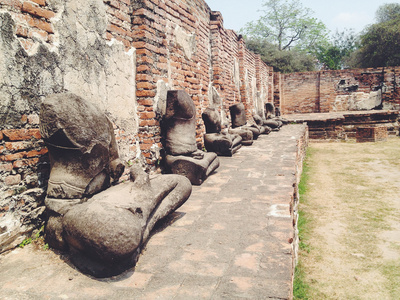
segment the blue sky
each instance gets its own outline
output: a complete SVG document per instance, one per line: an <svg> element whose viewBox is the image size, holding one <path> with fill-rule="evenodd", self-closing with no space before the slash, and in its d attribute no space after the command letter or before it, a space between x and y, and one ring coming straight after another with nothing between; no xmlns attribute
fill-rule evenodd
<svg viewBox="0 0 400 300"><path fill-rule="evenodd" d="M315 12L314 16L323 22L333 34L337 29L340 31L351 28L357 33L364 29L366 26L375 22L375 13L378 7L386 3L400 3L399 1L389 0L300 0L304 7L308 7ZM224 28L233 29L238 32L247 22L257 20L261 13L256 11L262 8L263 0L205 0L212 10L220 11L224 19Z"/></svg>

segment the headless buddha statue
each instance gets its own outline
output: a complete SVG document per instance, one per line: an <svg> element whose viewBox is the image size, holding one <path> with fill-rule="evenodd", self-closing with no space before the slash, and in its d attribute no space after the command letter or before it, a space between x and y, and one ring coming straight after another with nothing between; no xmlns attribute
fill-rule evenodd
<svg viewBox="0 0 400 300"><path fill-rule="evenodd" d="M225 132L221 132L221 120L217 108L208 108L203 112L202 116L206 129L206 134L204 134L204 144L206 149L210 152L214 152L218 155L225 156L231 156L241 147L241 143L242 139L239 134L232 134Z"/></svg>
<svg viewBox="0 0 400 300"><path fill-rule="evenodd" d="M184 90L173 90L167 92L167 105L162 127L165 137L166 163L168 169L171 173L187 176L193 185L200 185L219 165L219 161L216 153L202 151L197 148L196 139L196 108L190 96Z"/></svg>

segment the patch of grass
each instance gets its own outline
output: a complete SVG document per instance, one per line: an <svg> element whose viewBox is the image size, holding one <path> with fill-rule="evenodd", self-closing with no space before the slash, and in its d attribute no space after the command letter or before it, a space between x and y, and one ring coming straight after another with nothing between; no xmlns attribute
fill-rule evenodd
<svg viewBox="0 0 400 300"><path fill-rule="evenodd" d="M309 285L305 282L305 272L301 262L299 262L296 267L295 270L294 281L293 290L294 298L292 299L309 299L309 289L310 289Z"/></svg>
<svg viewBox="0 0 400 300"><path fill-rule="evenodd" d="M381 271L384 275L387 281L387 282L386 286L391 295L392 299L400 299L400 284L399 286L400 278L400 260L396 260L398 261L391 261L381 266Z"/></svg>
<svg viewBox="0 0 400 300"><path fill-rule="evenodd" d="M293 288L293 295L294 299L309 299L309 292L310 288L305 279L306 274L302 265L301 256L299 254L299 261L295 269ZM309 225L309 220L303 211L299 207L298 216L298 220L297 224L299 239L299 246L300 252L310 253L310 247L307 243L307 235L309 232L308 223ZM311 151L308 148L303 164L303 170L298 188L299 190L299 194L300 204L306 201L307 188L309 179Z"/></svg>
<svg viewBox="0 0 400 300"><path fill-rule="evenodd" d="M307 185L309 180L310 164L310 161L312 153L312 149L308 148L306 154L305 158L303 162L303 169L299 184L298 186L300 198L300 202L304 202L307 189Z"/></svg>
<svg viewBox="0 0 400 300"><path fill-rule="evenodd" d="M299 246L300 250L307 251L305 252L309 253L311 248L310 247L306 242L307 238L307 234L309 233L309 229L307 225L309 221L309 220L305 215L304 211L300 210L299 211L299 216L297 225L299 233L298 232L299 238Z"/></svg>

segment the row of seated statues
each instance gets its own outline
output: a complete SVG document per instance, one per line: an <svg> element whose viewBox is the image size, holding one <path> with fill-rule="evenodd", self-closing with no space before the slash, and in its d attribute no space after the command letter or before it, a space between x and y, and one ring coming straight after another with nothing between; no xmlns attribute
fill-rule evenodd
<svg viewBox="0 0 400 300"><path fill-rule="evenodd" d="M266 104L266 111L270 113L267 115L268 119L264 118L257 114L253 115L254 124L248 124L246 116L246 112L243 103L240 103L229 106L229 111L230 110L232 126L225 132L222 131L221 119L218 110L215 108L207 108L202 115L203 120L206 128L206 133L204 136L204 144L207 151L214 152L218 155L223 156L232 156L242 145L249 146L253 144L253 140L256 140L260 134L268 134L273 130L279 130L285 120L278 118L272 119L272 115L274 111L273 105L269 103Z"/></svg>
<svg viewBox="0 0 400 300"><path fill-rule="evenodd" d="M51 169L45 202L48 218L45 230L46 240L52 248L70 251L71 260L82 272L98 277L106 277L118 274L131 267L135 264L142 247L156 223L180 207L191 196L192 184L199 185L219 167L218 155L232 156L242 145L249 145L258 135L278 128L282 125L279 121L260 118L255 120L257 124L247 125L243 104L237 104L231 107L232 121L232 128L225 132L221 132L221 122L217 108L207 108L202 115L207 131L204 137L204 142L207 152L199 150L196 143L196 108L191 98L185 91L176 90L168 92L166 112L162 122L164 141L166 167L170 174L159 175L151 179L139 163L135 163L125 172L126 163L120 160L112 123L102 111L93 104L74 94L66 93L48 96L42 104L40 115L40 131L49 151ZM128 172L130 180L120 183L120 177Z"/></svg>

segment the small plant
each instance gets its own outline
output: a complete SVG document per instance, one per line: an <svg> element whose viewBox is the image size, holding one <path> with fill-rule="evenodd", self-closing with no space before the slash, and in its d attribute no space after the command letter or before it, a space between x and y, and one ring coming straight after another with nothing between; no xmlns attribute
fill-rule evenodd
<svg viewBox="0 0 400 300"><path fill-rule="evenodd" d="M44 232L44 225L42 225L42 227L31 237L24 239L18 246L18 247L23 248L28 245L43 238ZM48 244L45 244L47 246L46 250L47 248L48 250Z"/></svg>
<svg viewBox="0 0 400 300"><path fill-rule="evenodd" d="M28 245L32 243L32 238L27 238L23 240L18 246L18 247L23 248Z"/></svg>

